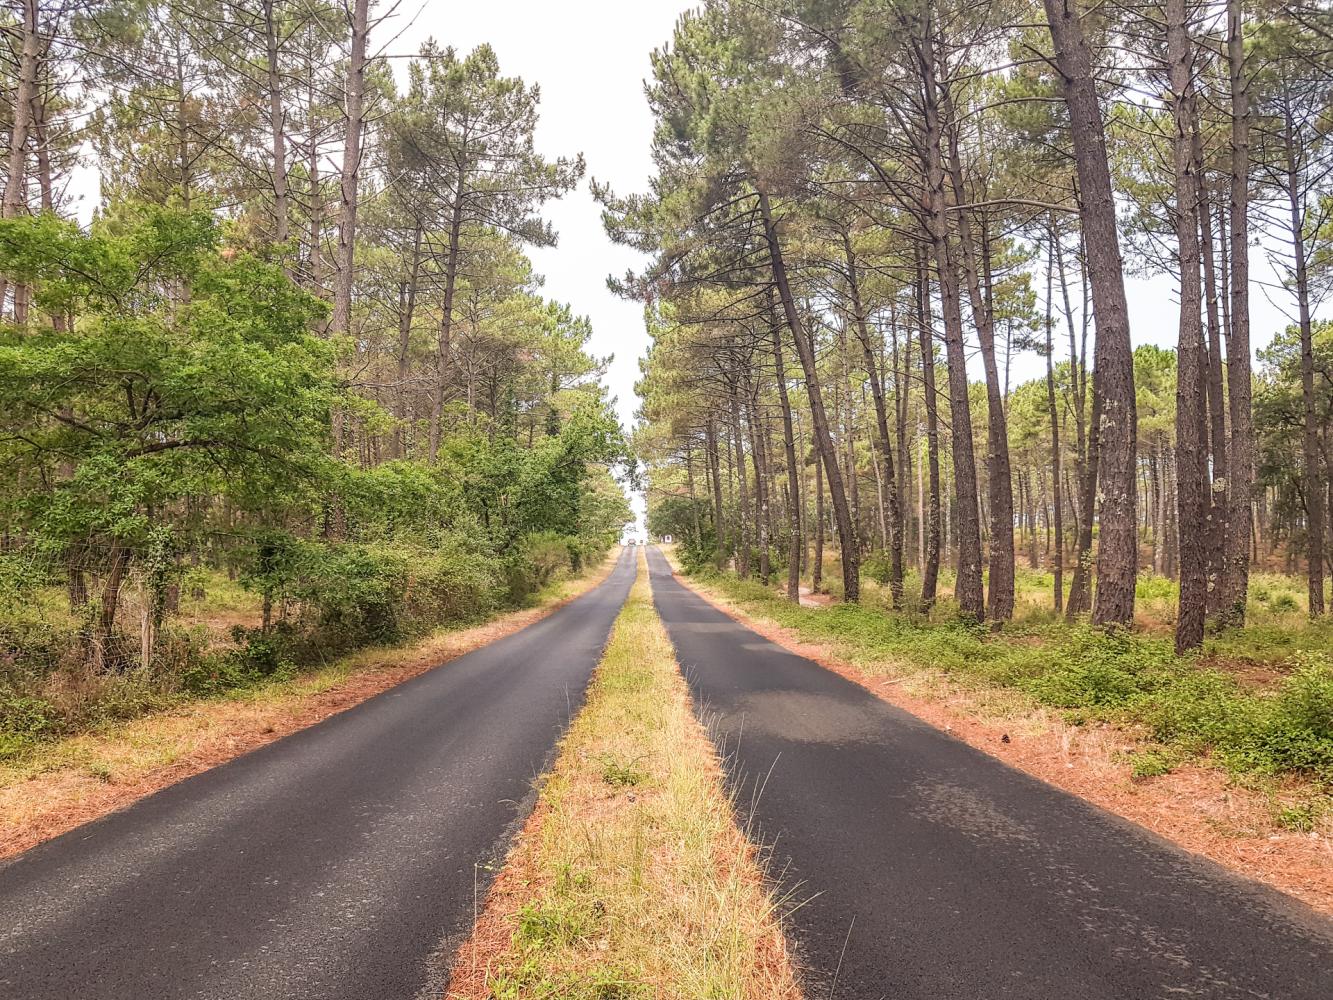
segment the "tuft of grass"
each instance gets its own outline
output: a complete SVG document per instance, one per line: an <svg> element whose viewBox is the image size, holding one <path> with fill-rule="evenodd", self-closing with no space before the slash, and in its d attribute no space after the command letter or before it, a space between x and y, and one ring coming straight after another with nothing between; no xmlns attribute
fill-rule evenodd
<svg viewBox="0 0 1333 1000"><path fill-rule="evenodd" d="M1276 811L1275 819L1278 825L1290 831L1302 833L1309 833L1315 831L1321 809L1315 801L1307 801L1290 805L1279 805Z"/></svg>
<svg viewBox="0 0 1333 1000"><path fill-rule="evenodd" d="M1163 775L1170 773L1178 762L1176 756L1163 748L1149 747L1135 752L1131 756L1131 774L1134 779L1146 779Z"/></svg>
<svg viewBox="0 0 1333 1000"><path fill-rule="evenodd" d="M602 766L602 778L605 783L617 788L633 787L644 783L649 777L648 773L639 767L635 761L625 762L620 761L608 755L603 757Z"/></svg>
<svg viewBox="0 0 1333 1000"><path fill-rule="evenodd" d="M559 758L543 786L538 814L510 856L506 876L518 889L497 894L488 919L502 919L509 928L507 945L486 960L482 987L477 956L471 956L472 991L452 996L509 998L608 998L697 997L795 1000L798 996L775 910L752 846L737 828L713 750L696 718L667 636L652 607L650 586L642 569L595 674L586 703L562 743ZM467 979L469 952L464 948L454 973L455 983Z"/></svg>

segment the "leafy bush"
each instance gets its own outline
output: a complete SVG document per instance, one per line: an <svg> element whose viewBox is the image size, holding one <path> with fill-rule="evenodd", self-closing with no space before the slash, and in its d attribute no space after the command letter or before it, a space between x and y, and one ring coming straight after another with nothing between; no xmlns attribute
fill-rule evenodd
<svg viewBox="0 0 1333 1000"><path fill-rule="evenodd" d="M582 560L575 540L549 531L534 533L523 538L507 562L508 597L511 602L520 604L573 568L577 559Z"/></svg>
<svg viewBox="0 0 1333 1000"><path fill-rule="evenodd" d="M882 586L886 586L890 583L892 566L890 553L881 550L875 550L865 556L861 564L862 572L871 579Z"/></svg>
<svg viewBox="0 0 1333 1000"><path fill-rule="evenodd" d="M415 566L408 592L405 597L405 619L411 631L418 632L445 625L474 621L497 609L502 603L500 564L493 557L457 550L438 551L420 560Z"/></svg>

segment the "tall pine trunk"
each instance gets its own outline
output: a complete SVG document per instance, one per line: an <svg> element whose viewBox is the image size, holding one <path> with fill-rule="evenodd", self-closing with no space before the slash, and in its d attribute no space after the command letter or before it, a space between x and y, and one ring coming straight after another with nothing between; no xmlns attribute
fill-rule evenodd
<svg viewBox="0 0 1333 1000"><path fill-rule="evenodd" d="M1255 452L1252 404L1249 292L1249 142L1250 112L1243 40L1243 14L1241 0L1228 0L1227 14L1228 36L1227 50L1231 97L1232 133L1232 157L1229 210L1230 222L1230 280L1231 326L1227 351L1231 425L1228 465L1230 492L1229 505L1232 523L1228 541L1229 572L1225 576L1229 586L1227 624L1240 625L1244 623L1248 589Z"/></svg>
<svg viewBox="0 0 1333 1000"><path fill-rule="evenodd" d="M773 278L796 348L804 376L809 399L814 441L826 473L840 545L845 601L859 602L859 550L835 447L829 427L813 346L806 334L796 307L789 281L784 257L766 192L759 190L759 203Z"/></svg>
<svg viewBox="0 0 1333 1000"><path fill-rule="evenodd" d="M1166 51L1174 128L1173 153L1175 200L1175 222L1180 273L1180 307L1177 356L1178 372L1176 420L1178 476L1177 505L1180 540L1180 592L1175 637L1177 654L1202 645L1207 601L1206 458L1203 411L1205 386L1201 368L1202 346L1198 195L1191 138L1193 129L1192 48L1186 18L1186 0L1167 0L1166 5Z"/></svg>
<svg viewBox="0 0 1333 1000"><path fill-rule="evenodd" d="M275 12L275 0L263 0L262 12L265 32L267 83L269 102L272 168L272 184L274 199L275 241L282 244L288 239L290 210L289 203L285 124L282 91L282 77L279 62L279 26Z"/></svg>
<svg viewBox="0 0 1333 1000"><path fill-rule="evenodd" d="M918 263L918 325L926 422L928 498L924 530L924 552L922 574L922 608L927 611L935 604L941 548L941 493L937 401L934 362L934 342L930 303L929 270L923 258Z"/></svg>
<svg viewBox="0 0 1333 1000"><path fill-rule="evenodd" d="M1013 615L1015 579L1014 501L1006 415L995 349L993 313L982 288L979 254L984 254L985 237L979 249L973 235L969 210L960 210L956 213L961 258L973 320L981 350L987 398L987 494L990 529L988 613L994 621L1008 620ZM956 127L950 127L949 171L955 202L964 205L968 200L964 182Z"/></svg>
<svg viewBox="0 0 1333 1000"><path fill-rule="evenodd" d="M1057 614L1063 610L1063 521L1061 487L1061 470L1060 425L1054 376L1053 343L1053 283L1056 236L1052 225L1049 236L1045 320L1045 330L1047 398L1051 430L1051 470L1054 544L1053 548L1053 604ZM1077 358L1072 358L1071 365L1076 364Z"/></svg>
<svg viewBox="0 0 1333 1000"><path fill-rule="evenodd" d="M1304 232L1305 213L1298 164L1298 139L1289 109L1285 116L1284 130L1287 192L1298 314L1303 419L1302 456L1303 471L1302 492L1305 504L1307 526L1306 543L1309 614L1314 617L1324 614L1323 578L1324 546L1324 492L1320 473L1321 453L1319 437L1320 425L1315 394L1313 339L1309 279Z"/></svg>
<svg viewBox="0 0 1333 1000"><path fill-rule="evenodd" d="M451 217L445 265L445 285L437 345L437 370L432 402L429 432L429 457L432 462L436 461L443 434L443 416L450 365L454 302L459 264L462 221L462 178L454 193L454 204Z"/></svg>
<svg viewBox="0 0 1333 1000"><path fill-rule="evenodd" d="M942 145L943 139L935 77L935 39L930 34L919 43L923 73L924 105L926 129L924 170L926 183L927 225L938 276L945 334L954 472L956 532L958 553L955 595L962 613L982 622L985 616L978 491L963 330L956 264L949 238Z"/></svg>
<svg viewBox="0 0 1333 1000"><path fill-rule="evenodd" d="M781 327L778 321L770 287L768 295L768 309L779 400L782 413L784 446L787 470L788 512L790 538L787 573L787 598L794 603L799 603L801 553L804 547L802 531L800 478L795 437L781 341Z"/></svg>
<svg viewBox="0 0 1333 1000"><path fill-rule="evenodd" d="M1101 507L1094 622L1105 625L1131 625L1133 620L1137 564L1136 409L1132 352L1112 182L1091 50L1080 23L1077 5L1061 0L1043 0L1070 122L1080 197L1080 214L1097 329L1095 352L1094 409L1101 409L1093 430L1098 436ZM1090 506L1082 512L1081 521L1092 522ZM1085 529L1091 538L1090 522Z"/></svg>
<svg viewBox="0 0 1333 1000"><path fill-rule="evenodd" d="M350 333L352 291L354 280L355 238L359 197L358 191L364 112L364 93L369 27L368 14L369 0L356 0L352 12L350 58L345 88L345 136L340 185L341 201L338 242L338 270L331 326L333 332L345 335Z"/></svg>
<svg viewBox="0 0 1333 1000"><path fill-rule="evenodd" d="M901 509L892 442L890 438L884 389L869 332L860 290L860 284L856 261L849 236L844 233L843 239L849 291L856 334L861 345L875 411L877 438L883 466L883 487L887 512L888 547L890 551L890 588L893 608L901 607L903 599L903 549Z"/></svg>
<svg viewBox="0 0 1333 1000"><path fill-rule="evenodd" d="M726 551L723 498L722 492L718 436L714 417L709 415L705 429L706 453L712 484L713 516L715 539L715 567L719 572L726 567Z"/></svg>
<svg viewBox="0 0 1333 1000"><path fill-rule="evenodd" d="M1212 214L1197 111L1193 116L1191 143L1198 188L1198 218L1207 330L1207 395L1208 439L1211 456L1211 480L1209 493L1208 590L1208 611L1210 615L1226 614L1227 595L1232 589L1229 581L1230 565L1227 555L1229 532L1228 476L1225 404L1218 291L1213 242Z"/></svg>

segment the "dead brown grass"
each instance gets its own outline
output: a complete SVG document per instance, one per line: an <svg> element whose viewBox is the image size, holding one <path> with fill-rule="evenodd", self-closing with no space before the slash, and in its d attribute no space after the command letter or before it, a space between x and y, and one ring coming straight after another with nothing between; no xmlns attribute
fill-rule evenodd
<svg viewBox="0 0 1333 1000"><path fill-rule="evenodd" d="M61 741L17 763L0 765L0 859L10 857L156 791L309 726L441 664L526 627L596 586L612 571L614 554L600 568L553 588L537 606L509 613L468 629L440 633L406 647L366 649L318 671L222 699L200 701Z"/></svg>
<svg viewBox="0 0 1333 1000"><path fill-rule="evenodd" d="M1134 734L1110 725L1070 725L1055 711L1037 708L1003 690L964 686L938 672L892 664L854 664L827 646L802 641L795 633L765 618L754 617L724 595L680 575L678 579L723 612L772 641L858 683L880 697L1006 763L1140 825L1190 851L1296 897L1325 914L1333 915L1333 817L1323 814L1313 831L1298 832L1281 826L1275 819L1275 804L1287 790L1300 797L1299 781L1254 788L1239 784L1223 770L1200 764L1180 767L1167 774L1145 779L1133 778L1129 754L1141 746Z"/></svg>

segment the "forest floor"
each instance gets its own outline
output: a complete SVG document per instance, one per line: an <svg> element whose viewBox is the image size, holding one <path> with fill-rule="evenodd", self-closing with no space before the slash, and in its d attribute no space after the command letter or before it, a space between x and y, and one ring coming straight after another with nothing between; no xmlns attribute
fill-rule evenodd
<svg viewBox="0 0 1333 1000"><path fill-rule="evenodd" d="M196 699L125 722L106 723L92 731L38 747L18 759L0 762L0 859L7 858L173 784L339 713L415 676L530 625L598 585L614 568L618 551L613 551L603 564L578 576L560 581L540 593L531 607L501 614L479 625L459 630L444 630L402 647L369 647L291 679L275 680L213 698ZM249 610L238 597L236 607L212 600L195 608L184 602L182 612L200 622L247 624Z"/></svg>
<svg viewBox="0 0 1333 1000"><path fill-rule="evenodd" d="M693 713L689 693L654 605L643 567L617 621L582 710L564 738L557 761L541 786L538 802L492 888L477 926L455 956L448 996L452 1000L487 1000L494 997L727 997L758 1000L799 1000L792 965L758 855L736 824L714 748Z"/></svg>
<svg viewBox="0 0 1333 1000"><path fill-rule="evenodd" d="M775 592L728 577L693 578L682 574L680 580L715 606L761 635L862 685L876 695L1002 761L1136 823L1193 852L1296 897L1325 914L1333 914L1333 804L1326 784L1295 774L1239 774L1202 755L1180 755L1157 746L1141 727L1082 717L1043 705L1022 691L930 664L929 650L920 659L887 654L862 633L833 634L827 607L791 607ZM1215 650L1203 658L1203 665L1229 664L1261 690L1287 674L1281 663L1267 665ZM1287 637L1298 649L1319 636ZM1013 642L1039 641L1019 636Z"/></svg>

